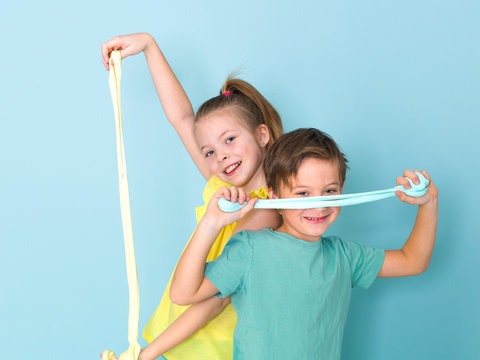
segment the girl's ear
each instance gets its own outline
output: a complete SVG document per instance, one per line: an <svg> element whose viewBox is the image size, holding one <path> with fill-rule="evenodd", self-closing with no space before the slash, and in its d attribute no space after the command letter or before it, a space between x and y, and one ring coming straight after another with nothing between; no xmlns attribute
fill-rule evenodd
<svg viewBox="0 0 480 360"><path fill-rule="evenodd" d="M265 124L262 124L258 126L256 130L256 135L257 139L263 149L268 143L270 139L270 134L268 128Z"/></svg>

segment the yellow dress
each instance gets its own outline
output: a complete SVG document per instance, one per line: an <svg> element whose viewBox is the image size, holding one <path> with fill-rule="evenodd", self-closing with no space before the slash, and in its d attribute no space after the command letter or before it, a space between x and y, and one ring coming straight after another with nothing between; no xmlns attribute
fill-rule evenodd
<svg viewBox="0 0 480 360"><path fill-rule="evenodd" d="M232 358L233 350L233 335L237 317L232 305L228 304L224 310L194 335L168 352L163 355L169 360L224 360ZM181 306L171 303L169 296L169 292L173 275L171 275L167 288L159 305L143 330L143 336L146 341L150 343L161 333L189 307L187 306ZM207 183L203 193L204 205L196 208L196 213L197 223L201 220L205 213L208 204L213 195L224 185L229 187L230 185L221 181L214 175ZM232 235L236 222L224 227L217 238L208 255L207 261L215 260L221 253L224 247ZM251 197L267 198L267 192L263 187L258 190L250 193Z"/></svg>

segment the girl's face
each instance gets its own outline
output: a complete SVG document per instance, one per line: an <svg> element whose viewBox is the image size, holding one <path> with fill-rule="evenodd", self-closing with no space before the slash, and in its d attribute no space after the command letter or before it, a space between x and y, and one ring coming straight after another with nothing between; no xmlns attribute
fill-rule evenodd
<svg viewBox="0 0 480 360"><path fill-rule="evenodd" d="M230 184L243 188L247 191L258 190L259 186L264 186L265 180L263 169L264 147L269 139L268 131L265 125L260 125L254 133L242 121L235 110L230 108L214 112L198 120L196 127L196 138L201 151L206 159L210 172L215 175L221 180Z"/></svg>

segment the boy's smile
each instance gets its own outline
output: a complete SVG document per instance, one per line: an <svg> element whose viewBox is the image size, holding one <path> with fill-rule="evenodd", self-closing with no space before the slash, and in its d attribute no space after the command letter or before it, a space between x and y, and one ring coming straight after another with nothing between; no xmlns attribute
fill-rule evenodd
<svg viewBox="0 0 480 360"><path fill-rule="evenodd" d="M336 195L341 194L344 185L340 183L340 178L338 166L330 161L316 158L308 158L303 160L298 170L297 175L291 178L291 187L281 183L279 194L272 194L272 198L287 198L313 196ZM320 240L322 235L333 223L337 218L340 212L340 207L330 207L328 208L319 208L299 210L282 210L283 223L276 231L287 233L299 239L311 242Z"/></svg>

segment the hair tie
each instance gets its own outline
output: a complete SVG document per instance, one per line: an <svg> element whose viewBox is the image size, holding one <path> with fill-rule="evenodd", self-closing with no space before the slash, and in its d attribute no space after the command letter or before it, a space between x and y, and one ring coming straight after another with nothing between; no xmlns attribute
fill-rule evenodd
<svg viewBox="0 0 480 360"><path fill-rule="evenodd" d="M222 93L222 95L227 96L233 94L230 92L226 92Z"/></svg>

